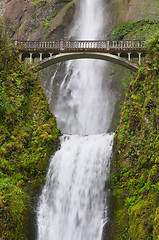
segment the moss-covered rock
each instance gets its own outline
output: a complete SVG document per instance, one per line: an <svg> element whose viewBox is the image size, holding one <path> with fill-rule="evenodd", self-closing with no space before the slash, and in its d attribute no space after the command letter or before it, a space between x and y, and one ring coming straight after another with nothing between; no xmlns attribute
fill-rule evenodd
<svg viewBox="0 0 159 240"><path fill-rule="evenodd" d="M157 19L153 19L145 18L140 20L127 23L124 23L120 24L113 29L109 36L110 40L144 40L151 39L154 34L159 31L159 20ZM117 104L116 104L114 113L113 120L110 127L110 131L115 131L118 125L119 125L121 109L123 102L125 98L126 91L127 91L131 81L136 77L136 72L135 74L129 70L117 65L113 68L109 63L110 78L111 76L112 80L113 91L116 91ZM135 58L131 57L131 61L136 63L137 65L138 63L138 58ZM142 54L141 63L142 64L146 61L144 56L146 55Z"/></svg>
<svg viewBox="0 0 159 240"><path fill-rule="evenodd" d="M158 0L113 0L106 0L104 1L109 1L111 4L109 12L109 19L110 25L111 27L113 22L113 26L116 26L120 24L121 23L129 23L130 21L134 21L139 20L144 18L148 18L152 19L159 18L158 11L159 7L159 3Z"/></svg>
<svg viewBox="0 0 159 240"><path fill-rule="evenodd" d="M140 239L145 240L152 239L159 240L158 217L159 183L158 185L159 177L159 123L159 98L158 94L159 90L159 34L155 34L157 35L147 42L148 53L146 59L146 64L140 68L137 78L130 84L122 112L120 124L115 134L114 143L114 158L112 180L112 189L111 206L112 210L111 239L117 240L124 239L129 239L133 240Z"/></svg>
<svg viewBox="0 0 159 240"><path fill-rule="evenodd" d="M30 236L29 234L33 220L30 221L29 215L34 211L36 197L45 179L46 168L51 154L55 151L58 145L60 132L57 128L56 119L50 111L44 92L33 71L29 68L22 65L18 60L18 55L17 51L13 49L12 45L6 35L4 26L1 23L0 30L0 238L7 240L34 239L34 235Z"/></svg>
<svg viewBox="0 0 159 240"><path fill-rule="evenodd" d="M145 19L142 19L137 21L133 21L128 23L124 23L120 24L116 27L113 30L110 34L109 37L110 40L145 40L152 36L158 31L159 31L159 20L157 19L143 18Z"/></svg>

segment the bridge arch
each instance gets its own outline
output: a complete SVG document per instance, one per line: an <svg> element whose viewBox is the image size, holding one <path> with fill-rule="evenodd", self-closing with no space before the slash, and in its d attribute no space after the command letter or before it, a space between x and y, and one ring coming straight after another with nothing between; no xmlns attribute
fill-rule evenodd
<svg viewBox="0 0 159 240"><path fill-rule="evenodd" d="M95 52L70 52L68 53L59 53L41 61L34 65L36 68L36 66L38 67L37 70L38 71L54 64L65 61L69 60L82 59L95 59L107 61L117 64L118 64L135 72L139 70L139 66L138 65L127 60L123 58L109 53Z"/></svg>

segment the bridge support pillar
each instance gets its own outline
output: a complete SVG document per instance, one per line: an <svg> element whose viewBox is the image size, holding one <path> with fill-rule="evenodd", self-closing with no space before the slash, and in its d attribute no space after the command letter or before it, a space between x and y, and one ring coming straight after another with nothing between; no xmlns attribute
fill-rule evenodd
<svg viewBox="0 0 159 240"><path fill-rule="evenodd" d="M32 64L33 60L33 53L30 53L30 64Z"/></svg>
<svg viewBox="0 0 159 240"><path fill-rule="evenodd" d="M22 53L19 53L19 60L22 61Z"/></svg>
<svg viewBox="0 0 159 240"><path fill-rule="evenodd" d="M141 65L141 54L143 54L139 52L138 54L139 56L139 65Z"/></svg>
<svg viewBox="0 0 159 240"><path fill-rule="evenodd" d="M118 57L120 57L121 53L118 53Z"/></svg>
<svg viewBox="0 0 159 240"><path fill-rule="evenodd" d="M128 53L128 59L130 62L131 54L131 53Z"/></svg>
<svg viewBox="0 0 159 240"><path fill-rule="evenodd" d="M40 61L42 61L42 57L43 53L40 53Z"/></svg>
<svg viewBox="0 0 159 240"><path fill-rule="evenodd" d="M53 55L53 53L49 53L50 55L51 58Z"/></svg>

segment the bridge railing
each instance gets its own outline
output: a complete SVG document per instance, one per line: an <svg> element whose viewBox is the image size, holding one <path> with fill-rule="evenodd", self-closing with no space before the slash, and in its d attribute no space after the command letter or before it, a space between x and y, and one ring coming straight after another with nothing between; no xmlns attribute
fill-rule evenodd
<svg viewBox="0 0 159 240"><path fill-rule="evenodd" d="M119 49L134 49L139 48L144 49L145 45L145 41L139 41L135 40L131 41L110 41L106 40L108 41L65 41L63 44L63 49L66 50L83 49L95 49L100 50Z"/></svg>
<svg viewBox="0 0 159 240"><path fill-rule="evenodd" d="M56 50L60 49L60 41L51 42L47 42L33 41L14 41L14 44L21 49L34 49L32 50L36 49L34 50L38 49L36 50L43 49L58 49Z"/></svg>
<svg viewBox="0 0 159 240"><path fill-rule="evenodd" d="M125 40L123 41L110 41L109 46L111 47L109 48L122 49L134 49L139 48L144 49L145 47L145 41L143 40L138 41L140 40Z"/></svg>
<svg viewBox="0 0 159 240"><path fill-rule="evenodd" d="M68 50L81 49L106 49L107 47L107 41L66 41L62 44L64 44L64 49Z"/></svg>
<svg viewBox="0 0 159 240"><path fill-rule="evenodd" d="M38 50L47 50L49 49L53 51L71 51L90 50L103 50L107 51L112 50L125 50L130 49L128 50L139 49L144 50L145 48L145 41L143 40L137 40L111 41L107 40L99 41L66 41L62 40L60 41L50 42L30 41L14 41L15 45L21 49L24 50L30 49L35 51Z"/></svg>

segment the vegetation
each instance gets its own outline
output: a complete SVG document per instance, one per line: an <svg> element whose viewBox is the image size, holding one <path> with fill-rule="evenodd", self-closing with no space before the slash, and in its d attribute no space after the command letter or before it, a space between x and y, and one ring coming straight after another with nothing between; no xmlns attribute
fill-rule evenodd
<svg viewBox="0 0 159 240"><path fill-rule="evenodd" d="M32 3L32 4L36 4L35 5L39 3L41 1L39 0L33 0Z"/></svg>
<svg viewBox="0 0 159 240"><path fill-rule="evenodd" d="M158 31L159 31L159 20L157 19L150 19L146 18L137 21L133 21L129 23L124 23L119 25L115 28L113 30L109 37L110 40L136 40L134 39L140 40L144 40L152 36Z"/></svg>
<svg viewBox="0 0 159 240"><path fill-rule="evenodd" d="M43 2L44 4L50 1L51 0L32 0L32 4L36 5L37 4L40 2ZM71 0L60 0L57 2L62 3L67 3L73 1Z"/></svg>
<svg viewBox="0 0 159 240"><path fill-rule="evenodd" d="M33 213L33 208L36 196L45 180L44 178L46 167L51 154L54 152L58 145L60 132L57 128L56 120L50 111L44 92L33 72L29 67L24 67L18 59L18 51L14 49L6 33L6 30L2 22L0 25L0 237L4 240L10 240L33 239L33 236L28 236L31 226L27 227L29 220L30 213Z"/></svg>
<svg viewBox="0 0 159 240"><path fill-rule="evenodd" d="M108 37L112 40L132 40L132 39L136 40L151 39L154 34L159 31L159 20L155 19L150 19L146 18L136 21L135 21L128 23L121 24L114 28L112 32ZM113 90L117 92L117 94L116 95L118 99L117 98L118 103L115 108L113 119L113 120L110 127L110 131L115 131L119 123L121 115L121 110L125 96L126 91L127 91L131 81L135 78L135 74L133 74L130 70L124 69L120 66L115 66L110 75L111 76L114 83L113 85L115 89ZM138 64L138 58L131 58L132 61ZM142 63L146 60L145 59L143 55L141 61Z"/></svg>
<svg viewBox="0 0 159 240"><path fill-rule="evenodd" d="M159 239L159 208L158 204L159 196L159 118L159 43L159 34L156 34L153 38L146 43L147 49L146 64L140 68L137 78L131 82L129 88L124 104L120 124L115 134L114 143L114 154L113 173L111 177L112 183L112 195L111 199L112 207L112 223L110 227L110 239L118 240L123 239L130 240L128 239L134 240L138 239L142 240Z"/></svg>

